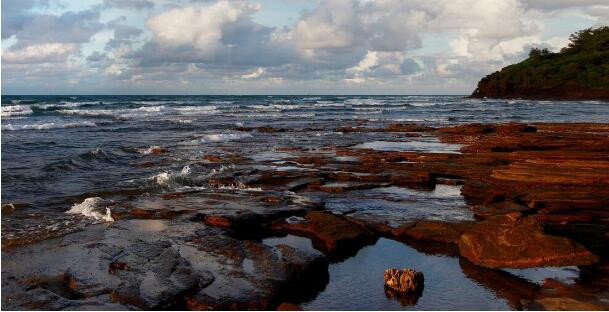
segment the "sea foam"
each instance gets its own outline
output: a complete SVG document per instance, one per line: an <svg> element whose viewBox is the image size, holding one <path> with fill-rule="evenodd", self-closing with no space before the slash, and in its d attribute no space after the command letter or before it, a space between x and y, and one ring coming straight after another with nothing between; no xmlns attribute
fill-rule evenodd
<svg viewBox="0 0 609 312"><path fill-rule="evenodd" d="M89 198L86 198L82 203L73 205L70 210L69 210L64 213L71 214L79 214L91 218L95 219L97 221L111 222L115 221L111 215L111 209L105 206L106 202L102 198L98 197L93 197Z"/></svg>
<svg viewBox="0 0 609 312"><path fill-rule="evenodd" d="M208 134L203 136L200 140L201 143L214 143L230 141L243 139L252 137L252 135L248 133L220 133L218 134Z"/></svg>

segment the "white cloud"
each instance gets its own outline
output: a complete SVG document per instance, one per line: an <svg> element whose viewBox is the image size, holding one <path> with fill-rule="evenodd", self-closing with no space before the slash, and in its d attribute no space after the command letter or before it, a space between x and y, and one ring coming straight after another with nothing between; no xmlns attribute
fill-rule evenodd
<svg viewBox="0 0 609 312"><path fill-rule="evenodd" d="M76 50L77 48L75 44L63 43L46 43L42 44L39 44L27 46L23 48L15 50L3 51L2 56L2 62L5 63L28 64L41 63L54 63L65 62L68 56Z"/></svg>
<svg viewBox="0 0 609 312"><path fill-rule="evenodd" d="M296 88L307 92L341 90L368 90L373 93L391 87L400 92L408 92L407 86L430 93L461 88L463 93L471 91L479 78L504 66L524 59L530 47L546 47L556 51L566 44L569 34L584 26L609 24L609 3L605 0L376 0L317 0L312 10L305 11L288 27L269 27L257 12L268 9L251 0L161 1L139 0L128 4L113 0L103 0L103 5L84 7L81 12L45 13L43 8L33 9L18 1L3 3L3 72L6 83L2 87L31 86L48 85L49 77L58 76L63 81L79 78L81 88L87 81L90 86L118 85L125 92L135 86L134 92L158 91L162 87L172 92L184 90L205 91L197 88L213 87L217 90L254 90L292 90ZM554 23L562 17L566 23L557 28ZM229 77L227 82L217 77Z"/></svg>
<svg viewBox="0 0 609 312"><path fill-rule="evenodd" d="M265 69L261 67L260 67L253 71L253 72L241 75L241 78L244 79L253 79L258 78L265 73Z"/></svg>
<svg viewBox="0 0 609 312"><path fill-rule="evenodd" d="M377 52L373 51L368 51L365 57L355 66L347 69L347 72L354 73L363 72L371 70L374 66L376 66L378 61Z"/></svg>
<svg viewBox="0 0 609 312"><path fill-rule="evenodd" d="M201 51L213 52L224 44L221 40L223 37L223 27L228 24L236 22L245 15L250 15L258 10L260 6L241 1L219 1L209 6L201 7L188 7L177 9L173 9L153 17L148 20L147 25L154 34L157 41L164 45L175 46L186 45L191 46Z"/></svg>

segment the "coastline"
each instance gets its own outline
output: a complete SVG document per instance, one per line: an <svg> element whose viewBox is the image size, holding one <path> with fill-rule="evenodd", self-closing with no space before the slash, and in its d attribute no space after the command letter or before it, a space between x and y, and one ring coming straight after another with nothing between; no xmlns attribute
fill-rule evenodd
<svg viewBox="0 0 609 312"><path fill-rule="evenodd" d="M282 302L301 303L314 297L327 277L328 263L340 263L381 238L398 241L425 253L436 253L460 259L462 269L510 302L512 308L607 308L602 294L606 287L592 291L584 285L555 282L527 286L524 294L502 287L514 278L502 275L500 268L520 269L544 266L580 266L584 272L594 271L596 285L609 280L607 267L609 240L605 235L609 230L609 159L609 124L591 123L500 123L496 124L469 124L440 128L411 124L393 124L385 128L371 128L351 124L335 130L347 135L358 133L386 133L401 137L415 138L436 137L438 142L421 142L402 151L384 151L377 146L329 146L321 150L309 150L304 147L277 148L278 153L292 153L279 158L289 166L304 166L315 170L286 170L267 168L235 175L213 177L207 182L219 189L235 190L223 194L171 193L156 199L156 204L136 203L112 205L112 223L91 225L80 231L30 245L13 246L3 237L3 280L15 281L3 285L3 307L8 308L115 308L136 307L146 309L276 309ZM331 195L349 197L351 193L390 187L427 192L457 186L474 218L465 220L407 219L402 216L364 211L338 211L314 199L303 203L300 194L317 194L313 199ZM260 239L287 235L309 239L316 250L307 252L288 244L266 245ZM242 155L205 155L206 161L218 164L248 162ZM243 132L277 133L289 130L265 126L239 129ZM20 263L23 255L38 252L42 262ZM60 253L70 261L44 263ZM168 285L166 290L159 292L159 285ZM253 292L247 285L258 285Z"/></svg>

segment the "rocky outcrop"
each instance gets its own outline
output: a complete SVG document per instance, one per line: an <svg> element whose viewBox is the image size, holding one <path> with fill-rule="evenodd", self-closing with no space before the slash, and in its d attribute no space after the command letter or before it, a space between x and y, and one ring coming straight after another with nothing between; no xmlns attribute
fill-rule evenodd
<svg viewBox="0 0 609 312"><path fill-rule="evenodd" d="M590 265L599 261L598 257L579 244L567 238L544 234L535 217L521 218L511 217L490 219L476 224L464 231L458 242L461 255L475 264L490 268L522 268L546 266Z"/></svg>
<svg viewBox="0 0 609 312"><path fill-rule="evenodd" d="M223 230L192 221L190 215L171 220L120 220L108 225L94 225L81 232L70 234L60 239L50 240L9 251L3 251L2 294L3 309L67 309L71 310L88 309L117 310L140 309L274 309L283 299L296 298L290 290L295 284L304 285L314 281L324 283L323 274L327 274L327 262L318 254L310 254L285 245L267 246L256 241L232 238Z"/></svg>

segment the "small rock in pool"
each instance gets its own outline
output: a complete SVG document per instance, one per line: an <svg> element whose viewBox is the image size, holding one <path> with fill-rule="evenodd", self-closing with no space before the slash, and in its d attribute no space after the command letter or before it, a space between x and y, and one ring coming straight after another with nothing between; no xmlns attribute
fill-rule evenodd
<svg viewBox="0 0 609 312"><path fill-rule="evenodd" d="M385 286L397 291L402 292L418 292L422 290L424 285L424 278L422 272L417 272L411 269L386 269L384 272L384 280Z"/></svg>

